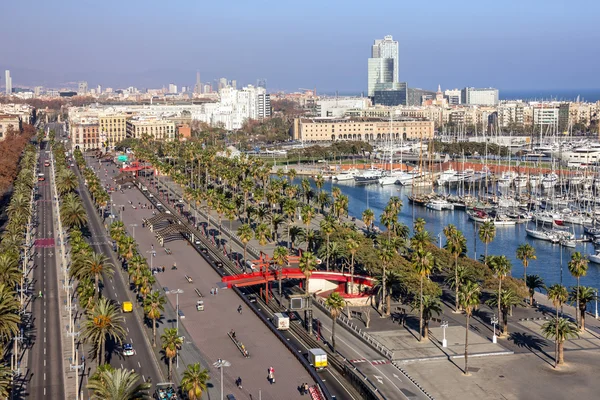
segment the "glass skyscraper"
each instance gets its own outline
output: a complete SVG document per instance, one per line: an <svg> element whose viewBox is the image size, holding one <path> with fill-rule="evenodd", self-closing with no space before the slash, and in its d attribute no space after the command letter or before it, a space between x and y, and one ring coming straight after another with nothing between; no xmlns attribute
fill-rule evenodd
<svg viewBox="0 0 600 400"><path fill-rule="evenodd" d="M397 89L397 84L399 81L398 42L393 40L393 36L389 35L381 39L375 40L371 50L371 58L368 59L368 96L373 97L375 90L384 90Z"/></svg>

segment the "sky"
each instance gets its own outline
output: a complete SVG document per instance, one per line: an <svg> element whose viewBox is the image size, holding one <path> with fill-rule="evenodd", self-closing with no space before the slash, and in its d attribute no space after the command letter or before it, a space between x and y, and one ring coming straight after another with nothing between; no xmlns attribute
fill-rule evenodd
<svg viewBox="0 0 600 400"><path fill-rule="evenodd" d="M409 82L409 86L436 90L438 83L445 89L469 86L508 89L561 89L600 88L598 69L600 62L600 30L598 24L600 0L505 0L501 1L473 0L384 1L376 0L304 0L300 1L244 0L215 1L203 0L95 0L2 0L0 32L0 69L12 69L13 86L40 85L54 87L81 80L88 80L89 86L159 88L170 84L193 86L198 69L204 82L223 77L237 80L238 84L254 84L257 78L266 78L269 91L315 88L320 92L361 93L367 87L367 61L373 41L389 34L399 41L400 63L400 80ZM2 72L0 86L5 85Z"/></svg>

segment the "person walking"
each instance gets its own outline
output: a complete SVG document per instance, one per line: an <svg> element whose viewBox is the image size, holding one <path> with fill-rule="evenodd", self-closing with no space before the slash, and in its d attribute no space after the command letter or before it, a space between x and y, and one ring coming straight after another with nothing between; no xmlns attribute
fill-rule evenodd
<svg viewBox="0 0 600 400"><path fill-rule="evenodd" d="M218 287L215 287L215 295L218 295Z"/></svg>
<svg viewBox="0 0 600 400"><path fill-rule="evenodd" d="M237 310L239 314L242 314L242 307L240 304Z"/></svg>
<svg viewBox="0 0 600 400"><path fill-rule="evenodd" d="M239 389L242 389L242 378L240 377L238 377L236 381L236 383Z"/></svg>

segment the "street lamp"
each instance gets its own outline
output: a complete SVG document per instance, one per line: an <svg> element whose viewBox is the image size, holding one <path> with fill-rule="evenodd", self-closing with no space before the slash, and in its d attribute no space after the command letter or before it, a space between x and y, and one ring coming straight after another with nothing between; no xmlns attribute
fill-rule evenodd
<svg viewBox="0 0 600 400"><path fill-rule="evenodd" d="M178 330L179 322L179 304L178 300L179 294L181 294L185 292L181 289L176 289L165 292L168 294L175 294L176 296L176 328L178 336L179 334L179 328ZM177 354L176 364L176 368L179 368L179 361L178 356Z"/></svg>
<svg viewBox="0 0 600 400"><path fill-rule="evenodd" d="M153 260L155 251L153 250L150 250L146 251L146 253L150 253L151 267L151 272L153 272Z"/></svg>
<svg viewBox="0 0 600 400"><path fill-rule="evenodd" d="M220 369L221 383L220 381L221 387L221 400L223 400L224 399L223 394L223 368L226 367L230 367L231 363L227 361L222 359L218 359L217 362L213 363L213 366Z"/></svg>
<svg viewBox="0 0 600 400"><path fill-rule="evenodd" d="M493 326L493 336L492 341L495 345L497 343L496 328L497 323L498 325L498 318L495 314L491 319L491 323Z"/></svg>
<svg viewBox="0 0 600 400"><path fill-rule="evenodd" d="M139 226L138 225L134 223L128 225L131 227L132 227L133 231L132 232L132 236L134 240L135 238L135 227Z"/></svg>
<svg viewBox="0 0 600 400"><path fill-rule="evenodd" d="M118 205L119 209L120 216L120 220L121 222L123 221L122 214L123 210L125 206L126 205Z"/></svg>
<svg viewBox="0 0 600 400"><path fill-rule="evenodd" d="M441 232L437 235L438 237L439 247L441 250L442 246L442 238L443 232Z"/></svg>
<svg viewBox="0 0 600 400"><path fill-rule="evenodd" d="M443 330L443 334L442 347L445 348L447 347L446 330L447 327L448 329L448 321L442 321L440 326L441 326Z"/></svg>

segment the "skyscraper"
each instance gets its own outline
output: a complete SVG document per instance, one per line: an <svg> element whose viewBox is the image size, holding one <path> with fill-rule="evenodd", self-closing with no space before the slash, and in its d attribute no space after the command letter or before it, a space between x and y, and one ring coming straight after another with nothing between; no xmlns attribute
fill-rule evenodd
<svg viewBox="0 0 600 400"><path fill-rule="evenodd" d="M12 79L10 75L10 70L5 70L5 83L6 93L7 95L11 95L12 91Z"/></svg>
<svg viewBox="0 0 600 400"><path fill-rule="evenodd" d="M257 85L255 86L260 87L266 89L267 87L267 80L264 78L260 79L257 79Z"/></svg>
<svg viewBox="0 0 600 400"><path fill-rule="evenodd" d="M194 90L194 93L199 94L203 93L202 92L202 86L200 78L200 71L197 71L196 78L196 82Z"/></svg>
<svg viewBox="0 0 600 400"><path fill-rule="evenodd" d="M383 40L377 39L371 49L371 58L368 59L368 96L373 97L375 90L392 90L396 89L399 82L399 59L398 42L393 40L392 35L386 35Z"/></svg>
<svg viewBox="0 0 600 400"><path fill-rule="evenodd" d="M78 95L83 96L84 96L87 94L88 90L88 84L86 81L82 81L78 83Z"/></svg>

